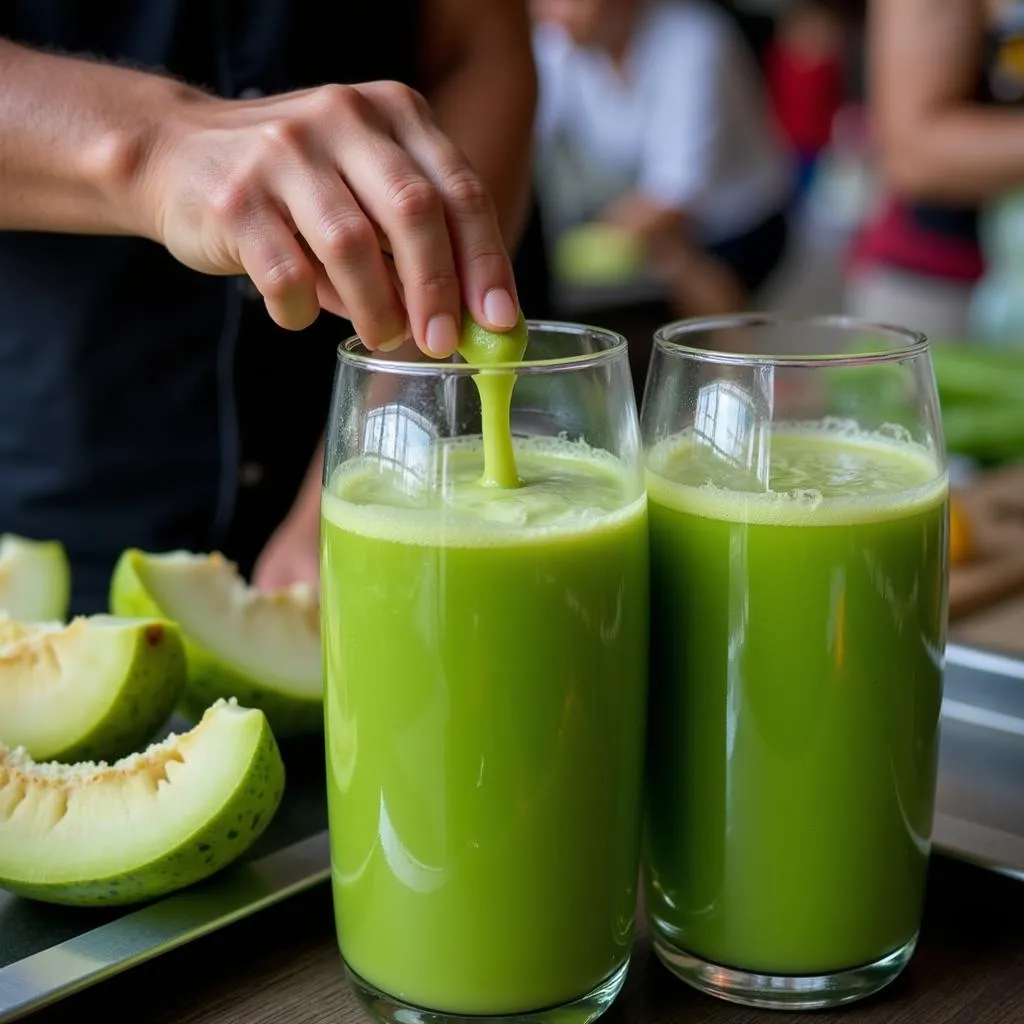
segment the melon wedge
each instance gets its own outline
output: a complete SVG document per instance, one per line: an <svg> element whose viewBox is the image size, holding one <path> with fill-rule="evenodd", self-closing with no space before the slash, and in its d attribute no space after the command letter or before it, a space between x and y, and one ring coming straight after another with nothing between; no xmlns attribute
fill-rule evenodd
<svg viewBox="0 0 1024 1024"><path fill-rule="evenodd" d="M0 609L13 619L24 621L63 621L67 616L70 593L70 566L64 547L60 542L32 540L15 534L0 534Z"/></svg>
<svg viewBox="0 0 1024 1024"><path fill-rule="evenodd" d="M184 690L186 665L184 646L176 625L157 619L120 619L104 615L76 618L69 624L23 624L0 618L0 741L12 747L24 747L31 758L50 761L113 760L133 752L150 741L169 717Z"/></svg>
<svg viewBox="0 0 1024 1024"><path fill-rule="evenodd" d="M208 710L193 731L169 738L113 765L84 763L73 766L34 762L23 751L0 747L0 886L22 896L47 902L85 906L121 905L145 901L198 882L225 867L245 851L265 829L279 806L284 786L284 765L264 714L221 701Z"/></svg>
<svg viewBox="0 0 1024 1024"><path fill-rule="evenodd" d="M185 640L188 668L182 711L194 717L216 699L235 697L242 705L263 709L278 739L323 731L323 694L318 603L310 588L297 586L267 593L248 586L234 564L219 554L194 554L186 552L151 554L131 548L122 554L113 574L110 601L114 615L159 616L177 623Z"/></svg>

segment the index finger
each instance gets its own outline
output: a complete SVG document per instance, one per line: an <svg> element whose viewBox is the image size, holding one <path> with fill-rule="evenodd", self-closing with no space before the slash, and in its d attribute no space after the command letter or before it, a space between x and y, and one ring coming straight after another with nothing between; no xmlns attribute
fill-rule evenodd
<svg viewBox="0 0 1024 1024"><path fill-rule="evenodd" d="M339 163L342 174L367 212L386 234L391 248L414 338L424 352L437 357L446 357L453 353L458 343L461 304L458 273L443 202L437 190L401 145L384 135L361 140L361 145L348 147L342 154Z"/></svg>
<svg viewBox="0 0 1024 1024"><path fill-rule="evenodd" d="M519 308L511 259L504 243L496 210L487 188L454 143L432 121L406 120L398 126L401 143L437 189L444 206L464 301L478 322L496 331L508 331L517 323Z"/></svg>

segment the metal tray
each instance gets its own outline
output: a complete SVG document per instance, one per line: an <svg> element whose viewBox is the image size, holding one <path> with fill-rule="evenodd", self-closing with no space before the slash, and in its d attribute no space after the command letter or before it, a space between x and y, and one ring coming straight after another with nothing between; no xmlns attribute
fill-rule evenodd
<svg viewBox="0 0 1024 1024"><path fill-rule="evenodd" d="M953 643L947 647L939 776L933 831L933 845L939 851L1024 880L1024 661L1018 659Z"/></svg>
<svg viewBox="0 0 1024 1024"><path fill-rule="evenodd" d="M329 878L322 752L285 751L289 774L288 792L276 819L248 858L205 883L136 910L76 911L28 902L0 892L0 1024L6 1024L52 1002L239 919ZM945 690L934 842L936 850L1024 880L1024 661L958 645L947 648Z"/></svg>
<svg viewBox="0 0 1024 1024"><path fill-rule="evenodd" d="M244 858L207 881L144 906L100 910L68 908L26 901L0 890L0 1023L5 1024L106 978L249 915L329 878L329 857L322 743L282 745L288 779L285 798L266 832ZM168 727L182 732L189 724L172 720Z"/></svg>

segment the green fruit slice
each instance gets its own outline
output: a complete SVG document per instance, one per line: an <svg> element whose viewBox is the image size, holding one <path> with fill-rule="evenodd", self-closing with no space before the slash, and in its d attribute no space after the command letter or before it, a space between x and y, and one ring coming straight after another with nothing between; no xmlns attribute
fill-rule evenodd
<svg viewBox="0 0 1024 1024"><path fill-rule="evenodd" d="M493 332L479 324L468 310L464 310L459 344L457 350L464 360L472 366L485 367L497 364L520 362L525 354L528 342L528 326L524 315L521 311L517 323L509 332Z"/></svg>
<svg viewBox="0 0 1024 1024"><path fill-rule="evenodd" d="M176 625L156 619L123 619L102 615L76 618L69 624L23 624L0 620L0 740L13 747L22 746L33 759L52 761L112 760L135 751L152 739L157 730L166 722L184 690L186 665L184 646Z"/></svg>
<svg viewBox="0 0 1024 1024"><path fill-rule="evenodd" d="M0 535L0 611L5 612L13 619L27 622L64 620L67 616L70 593L70 566L65 550L60 542L33 540L9 533Z"/></svg>
<svg viewBox="0 0 1024 1024"><path fill-rule="evenodd" d="M177 622L185 640L188 668L182 710L195 718L216 699L234 697L245 706L262 708L278 738L323 732L323 711L319 611L315 595L308 587L294 587L266 593L250 587L239 574L235 565L219 554L195 554L184 552L149 554L131 548L122 555L114 571L111 587L111 609L115 615L157 616Z"/></svg>
<svg viewBox="0 0 1024 1024"><path fill-rule="evenodd" d="M284 765L266 718L261 711L243 708L232 702L217 702L192 731L165 740L112 765L35 763L24 752L0 746L0 886L20 895L47 902L85 906L123 905L152 899L204 879L238 858L263 832L280 803L284 785Z"/></svg>

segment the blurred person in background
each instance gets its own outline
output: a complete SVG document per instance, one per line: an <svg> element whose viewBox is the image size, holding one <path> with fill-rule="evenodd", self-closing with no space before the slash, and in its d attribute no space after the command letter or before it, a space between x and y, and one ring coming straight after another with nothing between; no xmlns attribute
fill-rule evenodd
<svg viewBox="0 0 1024 1024"><path fill-rule="evenodd" d="M264 587L316 581L323 434L339 342L355 328L371 347L390 347L408 337L437 357L452 352L462 303L496 330L515 323L518 297L508 256L528 210L531 135L536 91L528 15L522 0L410 0L344 7L344 37L327 30L315 0L255 0L244 4L175 0L84 6L71 0L13 0L0 7L0 530L64 542L73 566L73 613L103 611L112 567L122 548L221 550Z"/></svg>
<svg viewBox="0 0 1024 1024"><path fill-rule="evenodd" d="M774 36L766 47L765 66L772 106L782 134L794 155L798 170L793 199L798 200L805 192L812 178L820 155L831 142L834 120L846 97L846 66L850 21L848 5L841 0L796 0L782 11Z"/></svg>
<svg viewBox="0 0 1024 1024"><path fill-rule="evenodd" d="M652 327L677 317L730 313L746 308L783 256L787 231L785 212L793 173L773 126L761 72L747 42L728 13L698 0L533 0L534 46L540 91L536 133L538 189L546 233L562 274L572 274L569 259L592 260L615 245L622 253L621 277L628 280L630 299L623 305L588 312L589 318L624 332L630 340L635 382L643 383ZM600 227L571 248L574 232Z"/></svg>
<svg viewBox="0 0 1024 1024"><path fill-rule="evenodd" d="M985 269L978 233L978 208L1024 184L1024 5L1016 0L875 0L869 5L867 74L873 134L886 189L884 201L853 242L847 285L847 309L852 314L909 326L940 340L966 338L971 291Z"/></svg>

